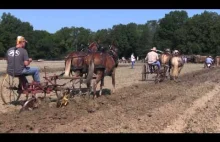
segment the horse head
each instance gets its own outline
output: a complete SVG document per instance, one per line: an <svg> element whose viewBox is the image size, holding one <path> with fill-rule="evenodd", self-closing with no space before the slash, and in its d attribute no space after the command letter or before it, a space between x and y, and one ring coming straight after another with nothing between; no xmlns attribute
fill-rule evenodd
<svg viewBox="0 0 220 142"><path fill-rule="evenodd" d="M114 45L109 45L109 52L108 53L112 56L116 63L117 66L118 64L118 58L119 60L118 53L118 48Z"/></svg>
<svg viewBox="0 0 220 142"><path fill-rule="evenodd" d="M172 54L174 56L180 56L180 51L178 50L174 50Z"/></svg>
<svg viewBox="0 0 220 142"><path fill-rule="evenodd" d="M112 54L114 56L118 56L118 48L113 45L109 45L109 50L110 54Z"/></svg>
<svg viewBox="0 0 220 142"><path fill-rule="evenodd" d="M109 50L114 52L118 54L118 48L114 45L109 45Z"/></svg>
<svg viewBox="0 0 220 142"><path fill-rule="evenodd" d="M168 48L166 49L165 49L164 53L169 54L171 54L171 50Z"/></svg>
<svg viewBox="0 0 220 142"><path fill-rule="evenodd" d="M88 49L92 52L96 52L98 50L98 46L97 42L93 42L89 45Z"/></svg>

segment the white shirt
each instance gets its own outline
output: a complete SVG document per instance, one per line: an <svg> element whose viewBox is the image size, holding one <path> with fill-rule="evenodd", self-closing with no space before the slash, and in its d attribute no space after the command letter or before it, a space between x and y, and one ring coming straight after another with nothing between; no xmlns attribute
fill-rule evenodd
<svg viewBox="0 0 220 142"><path fill-rule="evenodd" d="M145 59L146 61L147 59L149 64L156 62L159 58L158 54L156 52L152 51L148 53Z"/></svg>
<svg viewBox="0 0 220 142"><path fill-rule="evenodd" d="M135 59L134 55L131 55L131 61L135 61Z"/></svg>

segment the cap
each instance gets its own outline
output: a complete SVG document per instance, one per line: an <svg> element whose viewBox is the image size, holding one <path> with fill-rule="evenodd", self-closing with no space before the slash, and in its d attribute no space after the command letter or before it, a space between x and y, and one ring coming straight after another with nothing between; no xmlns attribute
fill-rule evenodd
<svg viewBox="0 0 220 142"><path fill-rule="evenodd" d="M24 41L25 42L27 43L27 40L22 36L18 36L17 39L17 44L19 44L19 43Z"/></svg>

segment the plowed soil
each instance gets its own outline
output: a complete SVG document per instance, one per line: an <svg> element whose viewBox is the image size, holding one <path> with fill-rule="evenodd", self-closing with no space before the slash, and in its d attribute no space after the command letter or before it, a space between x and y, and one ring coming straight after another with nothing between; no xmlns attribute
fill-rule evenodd
<svg viewBox="0 0 220 142"><path fill-rule="evenodd" d="M31 111L26 111L18 115L18 110L21 106L7 106L1 105L0 126L0 132L5 133L55 133L59 132L64 133L116 133L120 132L124 133L128 133L132 132L137 133L194 133L206 132L207 133L220 132L220 84L220 68L202 69L203 65L199 65L187 64L185 65L178 82L167 80L156 85L152 82L148 81L140 81L141 77L141 64L137 64L134 69L130 69L130 67L119 67L116 72L116 86L117 88L115 94L105 94L94 100L92 98L79 96L75 96L66 107L61 108L57 108L55 103L42 102L38 109ZM105 89L111 89L111 78L106 76L105 83Z"/></svg>

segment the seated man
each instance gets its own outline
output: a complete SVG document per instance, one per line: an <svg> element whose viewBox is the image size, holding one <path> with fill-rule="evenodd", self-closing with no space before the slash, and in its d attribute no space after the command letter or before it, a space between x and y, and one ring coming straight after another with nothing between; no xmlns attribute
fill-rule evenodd
<svg viewBox="0 0 220 142"><path fill-rule="evenodd" d="M40 84L39 68L35 67L28 67L32 61L32 59L28 57L28 54L25 48L27 42L23 36L18 36L17 38L16 47L12 47L8 49L6 56L7 62L7 73L12 76L15 75L15 76L24 75L32 75L35 82ZM27 81L26 77L25 80Z"/></svg>
<svg viewBox="0 0 220 142"><path fill-rule="evenodd" d="M157 53L155 52L157 51L156 47L153 47L149 53L147 55L145 59L146 60L148 64L155 65L159 68L157 69L160 70L160 66L159 57ZM152 74L152 69L151 72Z"/></svg>
<svg viewBox="0 0 220 142"><path fill-rule="evenodd" d="M209 56L207 57L205 63L207 67L208 64L212 65L213 61L214 61L211 56Z"/></svg>

